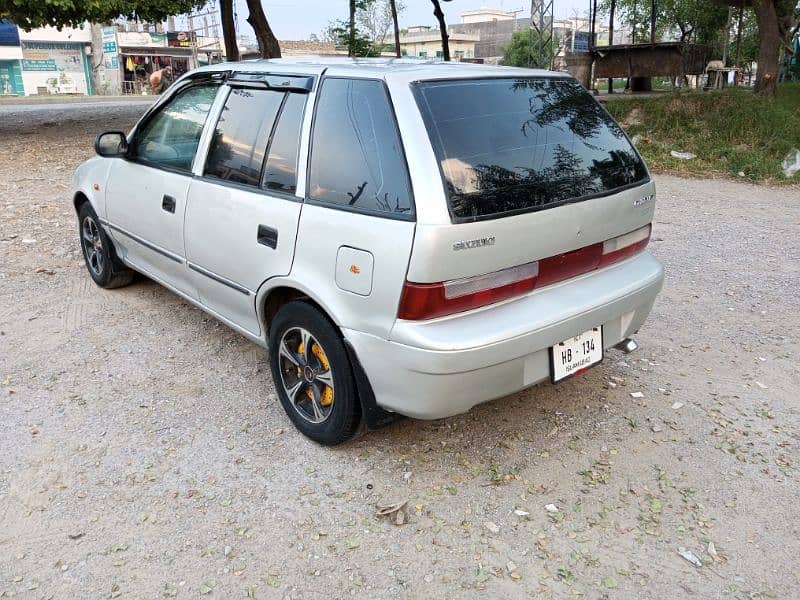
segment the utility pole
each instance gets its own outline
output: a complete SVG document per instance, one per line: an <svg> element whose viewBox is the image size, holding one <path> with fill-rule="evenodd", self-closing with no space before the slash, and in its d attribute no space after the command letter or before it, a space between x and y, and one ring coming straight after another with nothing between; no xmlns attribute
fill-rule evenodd
<svg viewBox="0 0 800 600"><path fill-rule="evenodd" d="M614 20L616 4L616 0L611 0L610 8L609 27L609 46L613 45ZM614 93L613 90L613 78L608 78L608 93L610 94Z"/></svg>
<svg viewBox="0 0 800 600"><path fill-rule="evenodd" d="M732 16L732 7L728 6L727 16L725 30L723 47L722 58L723 65L727 67L727 62L729 46L730 38L730 31Z"/></svg>
<svg viewBox="0 0 800 600"><path fill-rule="evenodd" d="M534 67L549 69L551 65L552 57L550 54L552 46L553 36L553 21L554 7L553 0L532 0L531 9L531 33L535 32L538 36L534 50L535 54L532 58L535 63Z"/></svg>
<svg viewBox="0 0 800 600"><path fill-rule="evenodd" d="M735 60L734 66L738 69L740 65L740 61L741 41L742 33L743 11L744 7L740 6L738 18L737 33L736 41Z"/></svg>

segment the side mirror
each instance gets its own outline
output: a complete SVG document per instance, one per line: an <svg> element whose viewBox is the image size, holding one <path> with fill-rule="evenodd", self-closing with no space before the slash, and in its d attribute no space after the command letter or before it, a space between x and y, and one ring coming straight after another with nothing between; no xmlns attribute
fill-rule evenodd
<svg viewBox="0 0 800 600"><path fill-rule="evenodd" d="M127 139L124 133L119 131L109 131L98 134L95 139L95 150L98 155L104 157L122 157L126 156L128 149Z"/></svg>

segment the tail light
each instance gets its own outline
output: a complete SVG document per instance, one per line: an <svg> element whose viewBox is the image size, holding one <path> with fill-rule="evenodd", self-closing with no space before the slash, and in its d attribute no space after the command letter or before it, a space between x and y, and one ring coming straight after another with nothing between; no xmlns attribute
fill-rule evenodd
<svg viewBox="0 0 800 600"><path fill-rule="evenodd" d="M495 303L524 294L547 285L574 277L627 258L643 250L649 242L651 231L651 224L623 235L569 252L484 275L435 283L423 283L405 282L397 318L408 320L419 320L430 319L465 311Z"/></svg>
<svg viewBox="0 0 800 600"><path fill-rule="evenodd" d="M642 251L649 243L652 227L650 223L646 226L628 233L606 241L602 245L602 256L599 267L601 267L623 259Z"/></svg>

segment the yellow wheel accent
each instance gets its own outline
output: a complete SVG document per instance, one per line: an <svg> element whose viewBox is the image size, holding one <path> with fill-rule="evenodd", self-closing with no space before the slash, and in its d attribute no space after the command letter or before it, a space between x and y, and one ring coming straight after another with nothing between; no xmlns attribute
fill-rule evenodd
<svg viewBox="0 0 800 600"><path fill-rule="evenodd" d="M319 361L323 369L327 371L330 367L327 357L320 345L315 343L312 347L312 352ZM333 390L330 386L325 386L320 399L320 406L330 406L333 402Z"/></svg>
<svg viewBox="0 0 800 600"><path fill-rule="evenodd" d="M314 355L319 361L322 368L327 371L330 367L327 357L320 345L316 343L314 343L311 348ZM332 405L333 401L333 389L325 385L320 398L320 405L326 407ZM297 352L302 355L305 351L304 344L299 344ZM309 388L305 392L309 399L313 400L313 391ZM302 369L298 367L297 372L298 376L302 376Z"/></svg>

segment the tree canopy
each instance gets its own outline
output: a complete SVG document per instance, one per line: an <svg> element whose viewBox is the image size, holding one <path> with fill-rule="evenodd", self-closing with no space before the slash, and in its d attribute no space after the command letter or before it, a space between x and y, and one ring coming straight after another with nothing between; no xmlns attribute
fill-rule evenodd
<svg viewBox="0 0 800 600"><path fill-rule="evenodd" d="M380 56L382 51L387 49L387 40L394 24L391 0L355 0L351 4L351 8L354 12L352 24L347 19L332 20L320 36L324 41L332 42L338 46L348 48L348 55L359 57ZM394 4L394 10L400 14L405 8L404 2L398 0Z"/></svg>
<svg viewBox="0 0 800 600"><path fill-rule="evenodd" d="M543 66L546 68L551 64L554 56L555 46L553 39L545 50L545 56L542 57L544 65L537 65L538 41L538 35L535 31L526 29L514 32L508 45L504 48L503 65L520 67Z"/></svg>
<svg viewBox="0 0 800 600"><path fill-rule="evenodd" d="M693 41L704 44L713 45L721 40L721 32L725 25L727 17L727 8L713 0L658 0L656 8L656 38L665 37L672 37L685 41ZM639 43L650 41L650 18L651 3L638 0L615 0L617 20L633 33L634 40ZM610 11L611 0L601 0L597 8L606 14Z"/></svg>
<svg viewBox="0 0 800 600"><path fill-rule="evenodd" d="M49 25L60 28L66 26L78 26L84 22L104 22L120 17L134 18L141 21L158 22L165 20L169 16L185 13L200 8L206 4L208 0L0 0L0 18L8 19L26 30Z"/></svg>

